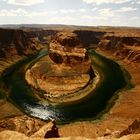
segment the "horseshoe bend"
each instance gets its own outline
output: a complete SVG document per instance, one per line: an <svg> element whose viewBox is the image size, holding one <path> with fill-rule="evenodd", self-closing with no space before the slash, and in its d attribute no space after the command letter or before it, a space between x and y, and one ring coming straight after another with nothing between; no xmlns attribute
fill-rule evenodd
<svg viewBox="0 0 140 140"><path fill-rule="evenodd" d="M46 92L42 95L43 97L53 102L65 102L68 100L72 100L76 94L84 94L85 89L85 87L87 91L89 87L87 87L92 80L93 80L94 74L94 73L91 67L91 60L88 54L86 49L82 46L82 44L76 35L76 34L72 33L60 32L51 41L49 45L49 55L46 56L41 59L36 63L29 69L27 71L25 75L27 82L36 88L37 88L42 90ZM97 79L96 77L96 81L97 83Z"/></svg>
<svg viewBox="0 0 140 140"><path fill-rule="evenodd" d="M79 140L86 137L94 139L102 136L104 140L107 137L111 139L121 139L126 134L129 140L129 134L133 134L134 139L139 136L140 124L139 118L140 114L139 111L140 107L139 102L140 97L139 93L140 87L140 77L139 73L140 63L140 28L119 28L107 27L105 28L65 26L67 27L56 26L55 29L45 27L41 28L37 27L33 29L28 27L16 29L0 29L0 99L1 112L0 113L0 136L6 137L8 135L20 137L21 139L25 137L36 138L40 137L44 138L55 137L68 137L72 139L78 136L80 136ZM24 133L24 135L20 135L20 133ZM4 130L11 130L9 131L2 131ZM50 121L49 123L45 121Z"/></svg>

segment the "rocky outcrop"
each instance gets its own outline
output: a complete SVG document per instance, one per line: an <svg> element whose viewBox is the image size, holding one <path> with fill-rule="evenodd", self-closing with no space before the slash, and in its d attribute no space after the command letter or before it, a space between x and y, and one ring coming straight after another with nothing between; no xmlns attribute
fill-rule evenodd
<svg viewBox="0 0 140 140"><path fill-rule="evenodd" d="M51 101L54 102L54 97L56 102L56 100L60 100L63 98L62 102L64 102L64 98L68 97L72 97L79 91L85 87L86 87L90 79L90 75L91 69L90 64L91 66L91 61L88 55L87 56L87 51L82 45L79 39L76 34L67 32L66 33L62 33L60 32L53 38L49 45L49 56L47 56L39 60L32 68L27 70L26 75L25 77L29 84L33 86L38 89L45 91L46 92L42 95L42 97Z"/></svg>
<svg viewBox="0 0 140 140"><path fill-rule="evenodd" d="M47 30L39 29L41 30L33 29L0 29L0 58L7 57L7 58L11 56L11 57L15 55L26 55L31 54L40 49L44 46L47 46L51 40L51 37L57 33L59 31L53 30Z"/></svg>
<svg viewBox="0 0 140 140"><path fill-rule="evenodd" d="M47 30L39 29L41 30L19 29L0 29L0 74L7 68L13 64L20 60L25 56L28 56L35 53L41 49L45 47L48 47L48 45L51 40L52 35L54 35L58 32L54 30Z"/></svg>
<svg viewBox="0 0 140 140"><path fill-rule="evenodd" d="M80 136L72 136L57 138L59 137L58 130L54 121L49 122L47 123L37 119L28 117L26 116L18 116L20 117L16 117L3 120L0 121L0 140L15 140L13 139L20 140L43 140L47 140L45 139L52 140L139 140L140 138L139 130L140 126L140 123L139 118L137 119L126 129L121 132L117 132L117 131L112 132L108 130L105 133L104 131L104 136L101 137L89 138L84 137ZM91 130L87 132L90 133Z"/></svg>
<svg viewBox="0 0 140 140"><path fill-rule="evenodd" d="M57 35L53 37L52 43L54 41L62 45L62 46L73 47L80 45L80 41L76 34L75 34L71 32L59 32L61 33L57 33Z"/></svg>
<svg viewBox="0 0 140 140"><path fill-rule="evenodd" d="M13 57L15 55L27 55L32 54L36 51L42 48L42 46L41 46L36 38L30 38L27 36L27 32L26 32L22 30L3 29L0 29L0 56L1 58L6 57L4 58L8 57L6 58Z"/></svg>
<svg viewBox="0 0 140 140"><path fill-rule="evenodd" d="M19 132L25 134L27 136L36 137L49 138L53 137L57 137L59 136L58 133L58 129L57 129L54 121L47 123L42 121L38 119L32 118L25 115L23 116L19 116L11 118L3 119L5 120L0 120L0 132L6 130L10 130Z"/></svg>
<svg viewBox="0 0 140 140"><path fill-rule="evenodd" d="M140 118L137 118L132 124L128 126L128 128L124 130L120 133L120 137L125 136L123 135L135 134L139 134L140 132Z"/></svg>
<svg viewBox="0 0 140 140"><path fill-rule="evenodd" d="M56 30L46 30L40 29L36 30L38 29L34 29L28 30L30 29L26 30L28 29L23 29L27 32L28 38L38 38L38 39L40 43L41 44L46 46L49 45L50 42L52 38L52 36L53 36L57 35L55 34L59 32Z"/></svg>
<svg viewBox="0 0 140 140"><path fill-rule="evenodd" d="M136 36L127 35L129 36L124 35L120 36L122 35L114 34L106 34L101 40L99 44L100 49L113 52L115 56L116 56L121 59L125 59L126 61L133 62L140 62L140 37L138 36L134 37Z"/></svg>
<svg viewBox="0 0 140 140"><path fill-rule="evenodd" d="M44 122L37 119L34 119L27 116L18 116L20 117L9 118L2 120L0 120L0 131L6 130L10 130L17 131L23 133L28 136L32 135L34 133L38 130L45 124Z"/></svg>
<svg viewBox="0 0 140 140"><path fill-rule="evenodd" d="M25 136L26 135L13 131L2 131L4 132L0 132L0 139L3 140L139 140L140 138L140 134L136 134L124 136L120 138L106 137L91 138L81 137L71 137L55 138L51 138L47 139L38 137L33 138Z"/></svg>
<svg viewBox="0 0 140 140"><path fill-rule="evenodd" d="M38 138L40 137L41 138L55 138L59 137L58 130L58 128L56 126L55 121L53 121L48 123L42 127L36 132L32 135L30 136L33 138L39 137Z"/></svg>
<svg viewBox="0 0 140 140"><path fill-rule="evenodd" d="M106 34L106 32L101 30L102 31L98 31L86 30L75 30L74 33L78 35L78 37L81 41L84 47L89 48L89 47L93 48L97 48L98 44L99 43L101 38Z"/></svg>
<svg viewBox="0 0 140 140"><path fill-rule="evenodd" d="M57 34L51 42L49 46L49 55L52 61L53 59L54 63L57 63L69 66L70 67L73 69L78 65L79 69L75 68L75 71L78 73L88 73L90 69L91 61L89 57L88 58L87 50L84 48L83 47L79 39L76 34L73 33L61 32ZM58 63L58 59L59 57L59 61ZM80 70L80 66L82 67Z"/></svg>

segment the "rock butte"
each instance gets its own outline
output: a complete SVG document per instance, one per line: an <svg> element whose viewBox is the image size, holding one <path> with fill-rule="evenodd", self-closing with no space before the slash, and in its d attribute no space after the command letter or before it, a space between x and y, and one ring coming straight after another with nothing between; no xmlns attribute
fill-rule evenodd
<svg viewBox="0 0 140 140"><path fill-rule="evenodd" d="M53 38L49 45L49 55L44 57L36 63L34 64L32 68L27 70L26 75L26 79L30 85L34 86L34 87L42 90L46 92L44 93L43 94L44 98L48 99L52 101L51 97L52 98L59 98L59 100L63 97L70 97L71 94L73 94L87 86L89 81L90 81L91 75L90 77L91 65L91 60L87 53L87 51L82 45L79 39L76 34L67 32L61 32L56 34Z"/></svg>

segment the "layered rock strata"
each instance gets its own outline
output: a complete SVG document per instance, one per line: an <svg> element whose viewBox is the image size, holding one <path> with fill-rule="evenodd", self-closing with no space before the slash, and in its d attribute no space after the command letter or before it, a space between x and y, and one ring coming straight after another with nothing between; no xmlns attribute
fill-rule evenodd
<svg viewBox="0 0 140 140"><path fill-rule="evenodd" d="M27 136L34 138L37 137L46 138L59 137L58 132L58 130L54 121L51 121L47 123L42 121L38 119L32 118L25 115L21 116L19 116L11 118L4 119L0 120L0 132L4 131L5 130L14 131L19 132L26 135Z"/></svg>
<svg viewBox="0 0 140 140"><path fill-rule="evenodd" d="M28 35L29 33L25 31L21 30L7 29L0 29L0 58L8 58L13 57L17 55L21 56L22 55L28 55L32 54L36 51L41 49L43 47L40 44L39 40L35 37L29 37Z"/></svg>
<svg viewBox="0 0 140 140"><path fill-rule="evenodd" d="M103 50L113 52L114 55L121 59L125 59L126 61L133 62L140 62L140 39L139 35L132 36L131 34L126 35L126 34L124 35L107 33L107 34L103 36L98 45L101 50Z"/></svg>
<svg viewBox="0 0 140 140"><path fill-rule="evenodd" d="M40 42L38 38L36 36L32 36L31 37L30 32L17 29L18 30L12 29L0 29L0 74L7 68L11 66L13 64L17 62L22 59L23 59L23 57L31 55L35 53L41 49L43 48L43 46Z"/></svg>

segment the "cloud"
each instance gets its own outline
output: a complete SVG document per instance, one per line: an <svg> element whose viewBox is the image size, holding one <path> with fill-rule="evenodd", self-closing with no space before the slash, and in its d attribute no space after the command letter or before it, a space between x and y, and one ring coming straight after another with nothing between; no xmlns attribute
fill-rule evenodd
<svg viewBox="0 0 140 140"><path fill-rule="evenodd" d="M138 4L140 4L140 0L138 0L137 3Z"/></svg>
<svg viewBox="0 0 140 140"><path fill-rule="evenodd" d="M91 11L95 11L99 8L95 7L91 9Z"/></svg>
<svg viewBox="0 0 140 140"><path fill-rule="evenodd" d="M84 0L82 1L88 4L94 3L98 5L102 4L106 4L104 3L108 4L106 3L119 4L124 3L132 1L133 0Z"/></svg>
<svg viewBox="0 0 140 140"><path fill-rule="evenodd" d="M129 7L123 7L115 11L118 12L128 12L137 10L139 8Z"/></svg>
<svg viewBox="0 0 140 140"><path fill-rule="evenodd" d="M3 17L10 16L8 17L19 16L24 16L28 14L28 12L20 8L19 8L15 10L10 9L12 10L10 10L4 9L0 10L0 16Z"/></svg>
<svg viewBox="0 0 140 140"><path fill-rule="evenodd" d="M132 17L131 16L130 20L139 20L140 18L136 16Z"/></svg>
<svg viewBox="0 0 140 140"><path fill-rule="evenodd" d="M134 5L133 6L129 5L127 8L127 6L119 8L115 7L105 8L103 8L96 6L89 9L79 8L80 9L70 8L66 9L48 10L47 9L37 12L39 11L30 11L29 6L28 8L24 7L16 9L15 8L17 7L13 7L13 9L9 9L3 8L5 9L0 9L0 14L1 24L4 23L12 23L10 24L19 23L17 24L26 23L36 23L57 24L61 24L86 25L131 25L128 23L137 24L138 27L140 22L139 16L139 15L132 11L136 11L138 8L138 7ZM130 18L126 18L124 17L129 17L129 12L132 12Z"/></svg>
<svg viewBox="0 0 140 140"><path fill-rule="evenodd" d="M65 13L75 13L77 11L74 9L62 9L58 12Z"/></svg>
<svg viewBox="0 0 140 140"><path fill-rule="evenodd" d="M114 9L108 8L98 9L98 14L100 14L96 17L93 18L96 19L94 18L98 19L109 20L110 18L114 20L114 18L117 19L121 18L121 16L123 13L127 12L131 12L136 10L139 8L129 7L123 7L119 9ZM91 19L92 18L87 16L87 18ZM122 14L120 14L121 12Z"/></svg>
<svg viewBox="0 0 140 140"><path fill-rule="evenodd" d="M58 10L58 14L60 12L61 13L67 14L70 13L68 14L73 13L85 13L86 11L86 9L62 9Z"/></svg>
<svg viewBox="0 0 140 140"><path fill-rule="evenodd" d="M86 19L89 20L106 20L107 18L103 16L95 16L87 15L83 15L79 18L86 20Z"/></svg>
<svg viewBox="0 0 140 140"><path fill-rule="evenodd" d="M110 17L114 16L114 11L109 8L104 8L106 9L100 9L99 12L100 15L106 17Z"/></svg>
<svg viewBox="0 0 140 140"><path fill-rule="evenodd" d="M112 9L108 8L100 9L98 11L101 17L102 16L107 17L111 17L116 16L114 17L119 16L118 13L129 12L131 12L136 10L139 8L129 7L122 7L119 9Z"/></svg>
<svg viewBox="0 0 140 140"><path fill-rule="evenodd" d="M29 6L41 3L46 2L43 0L2 0L8 3L9 4L16 5Z"/></svg>
<svg viewBox="0 0 140 140"><path fill-rule="evenodd" d="M90 20L94 19L94 17L89 15L82 15L81 18L84 19L89 19Z"/></svg>
<svg viewBox="0 0 140 140"><path fill-rule="evenodd" d="M125 12L131 12L136 10L139 8L131 7L122 7L118 9L105 8L101 9L94 9L92 10L91 8L91 11L97 10L99 11L95 14L97 15L91 15L85 14L80 17L84 19L95 20L101 20L103 21L108 20L112 19L111 20L116 22L117 21L120 19L121 19L121 15L124 13L125 15ZM135 19L138 17L133 18Z"/></svg>
<svg viewBox="0 0 140 140"><path fill-rule="evenodd" d="M86 12L86 9L80 9L77 11L84 13Z"/></svg>
<svg viewBox="0 0 140 140"><path fill-rule="evenodd" d="M20 16L33 17L31 16L36 17L34 16L38 17L38 16L42 17L56 15L60 15L65 16L71 14L73 15L74 13L74 15L79 14L85 13L87 12L86 9L65 9L55 10L49 11L33 12L34 11L30 12L25 10L26 9L19 8L17 9L10 9L12 10L2 9L0 11L0 15L1 17L5 16L3 17L10 16L8 17L18 16L16 17Z"/></svg>
<svg viewBox="0 0 140 140"><path fill-rule="evenodd" d="M71 24L69 23L76 18L69 16L62 16L64 17L60 16L62 17L59 16L57 17L53 17L47 20L49 21L46 21L50 23L63 24L61 23L66 24Z"/></svg>

